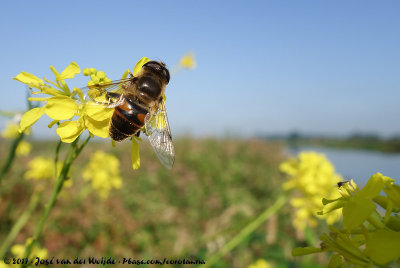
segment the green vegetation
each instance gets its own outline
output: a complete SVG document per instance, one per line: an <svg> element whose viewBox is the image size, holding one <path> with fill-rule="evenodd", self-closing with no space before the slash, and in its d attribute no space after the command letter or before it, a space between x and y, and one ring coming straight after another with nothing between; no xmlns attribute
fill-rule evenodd
<svg viewBox="0 0 400 268"><path fill-rule="evenodd" d="M139 170L132 171L129 142L118 144L115 148L108 143L90 142L72 166L70 178L73 182L72 187L64 187L46 223L38 244L49 251L49 255L61 258L81 258L110 256L118 258L129 257L136 259L169 258L173 259L182 258L207 259L275 201L280 190L283 177L277 169L284 157L279 146L260 140L227 140L182 138L175 141L177 162L171 172L163 167L146 141L141 143L141 166ZM24 180L28 162L36 156L53 157L57 142L34 141L32 155L18 159L2 182L0 190L0 241L3 241L16 221L27 207L30 197L37 187L44 187L43 197L31 217L16 238L14 244L24 244L27 237L31 237L52 191L54 181ZM261 258L288 268L294 261L290 251L295 247L304 244L302 235L296 234L291 224L290 207L286 206L236 247L216 263L215 267L244 267ZM101 199L86 180L82 180L82 171L93 153L99 149L114 155L120 160L120 168L123 184L121 189L111 191L107 199ZM0 160L4 161L10 145L1 141ZM64 152L68 145L63 144L60 151Z"/></svg>

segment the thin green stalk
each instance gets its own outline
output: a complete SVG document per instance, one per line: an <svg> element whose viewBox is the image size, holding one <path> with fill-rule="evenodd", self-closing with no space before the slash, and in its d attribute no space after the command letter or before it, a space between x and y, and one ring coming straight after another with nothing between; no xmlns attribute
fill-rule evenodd
<svg viewBox="0 0 400 268"><path fill-rule="evenodd" d="M227 243L221 248L212 256L207 261L205 265L202 265L203 268L211 267L220 259L226 254L232 250L237 246L252 233L262 224L274 214L279 211L279 210L286 202L288 196L281 194L272 206L269 207L255 219L251 222Z"/></svg>
<svg viewBox="0 0 400 268"><path fill-rule="evenodd" d="M32 241L26 249L25 254L25 258L29 257L32 251L34 245L38 240L42 230L51 210L56 203L57 197L60 192L67 177L70 167L73 162L77 157L87 143L90 138L90 136L81 146L77 147L79 136L70 146L69 150L63 164L63 166L59 176L58 177L48 204L46 205L41 219L35 230ZM26 267L26 264L21 264L21 267Z"/></svg>
<svg viewBox="0 0 400 268"><path fill-rule="evenodd" d="M62 141L60 140L57 145L55 154L54 165L54 176L57 177L58 172L57 167L58 169L57 165L58 167L57 163L58 164L59 153L62 143Z"/></svg>
<svg viewBox="0 0 400 268"><path fill-rule="evenodd" d="M20 133L14 140L11 146L8 157L5 163L0 171L0 183L5 175L7 174L15 158L16 152L16 150L19 144L23 139L24 137L24 133Z"/></svg>
<svg viewBox="0 0 400 268"><path fill-rule="evenodd" d="M17 221L13 226L9 233L3 242L1 247L0 250L0 260L2 260L20 231L25 225L30 217L37 206L39 202L41 194L40 192L34 192L31 197L27 208L19 218Z"/></svg>

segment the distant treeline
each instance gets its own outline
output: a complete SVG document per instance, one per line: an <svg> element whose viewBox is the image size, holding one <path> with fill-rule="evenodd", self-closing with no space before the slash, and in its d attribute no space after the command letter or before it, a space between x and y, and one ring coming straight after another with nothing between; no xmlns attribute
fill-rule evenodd
<svg viewBox="0 0 400 268"><path fill-rule="evenodd" d="M390 153L400 152L400 136L395 136L388 138L384 138L376 134L362 134L358 133L343 137L335 137L316 135L307 135L296 132L292 132L292 133L284 135L275 135L263 136L267 139L272 140L282 141L286 143L290 146L319 146L339 148L347 148L358 149L373 150L385 152Z"/></svg>

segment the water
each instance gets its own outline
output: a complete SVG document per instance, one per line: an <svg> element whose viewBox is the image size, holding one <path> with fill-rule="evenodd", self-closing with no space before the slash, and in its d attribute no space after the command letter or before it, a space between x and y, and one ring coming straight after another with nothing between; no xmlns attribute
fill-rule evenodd
<svg viewBox="0 0 400 268"><path fill-rule="evenodd" d="M373 174L379 172L386 176L390 177L396 180L396 184L400 182L400 153L392 154L387 154L379 152L362 150L344 149L337 149L322 147L301 147L297 148L287 148L290 155L296 155L302 151L313 151L325 154L328 159L332 162L335 167L337 173L341 174L346 179L354 179L358 186L363 186Z"/></svg>

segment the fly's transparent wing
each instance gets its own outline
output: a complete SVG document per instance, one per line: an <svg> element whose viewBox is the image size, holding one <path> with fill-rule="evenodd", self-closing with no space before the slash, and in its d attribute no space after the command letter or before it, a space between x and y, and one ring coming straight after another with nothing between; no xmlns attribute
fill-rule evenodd
<svg viewBox="0 0 400 268"><path fill-rule="evenodd" d="M77 101L81 101L82 99L86 101L92 101L96 103L101 105L110 106L118 100L120 96L123 92L125 88L133 87L133 81L137 78L131 77L129 78L120 80L116 80L108 83L96 84L75 90L77 93L74 97Z"/></svg>
<svg viewBox="0 0 400 268"><path fill-rule="evenodd" d="M175 155L171 132L168 121L167 114L163 103L160 108L153 117L148 113L145 119L145 130L149 140L154 150L160 161L166 168L171 169L174 163L175 159Z"/></svg>

